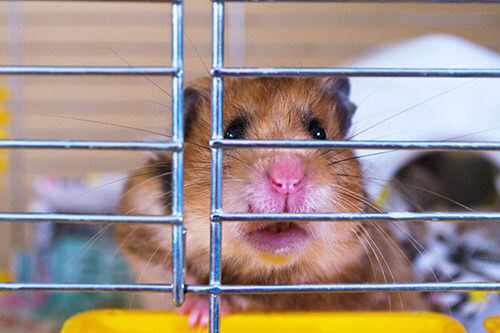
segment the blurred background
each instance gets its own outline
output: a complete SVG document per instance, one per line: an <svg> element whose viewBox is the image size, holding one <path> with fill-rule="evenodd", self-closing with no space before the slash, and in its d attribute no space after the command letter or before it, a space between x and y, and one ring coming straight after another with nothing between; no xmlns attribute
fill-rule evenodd
<svg viewBox="0 0 500 333"><path fill-rule="evenodd" d="M349 64L357 58L387 45L430 33L447 33L456 35L500 53L500 6L491 4L362 4L228 3L226 13L226 66L322 67ZM170 29L170 5L153 3L0 1L0 65L142 66L169 66L171 62ZM154 77L14 76L0 78L0 134L1 138L34 139L113 140L165 140L170 131L170 77ZM101 190L122 184L123 176L144 159L144 153L133 152L37 150L2 151L1 160L0 211L79 211L78 204L92 206L92 197L97 187ZM34 249L43 249L61 233L69 232L48 226L17 223L0 223L0 270L7 273L6 279L49 279L29 271L37 268L26 253ZM207 0L187 0L185 6L185 65L186 81L207 75L211 60L211 2ZM92 235L83 233L79 244L60 244L59 253L76 253ZM112 212L116 208L112 201L101 203L95 211ZM74 261L75 255L61 258L62 262ZM96 196L108 197L105 191Z"/></svg>

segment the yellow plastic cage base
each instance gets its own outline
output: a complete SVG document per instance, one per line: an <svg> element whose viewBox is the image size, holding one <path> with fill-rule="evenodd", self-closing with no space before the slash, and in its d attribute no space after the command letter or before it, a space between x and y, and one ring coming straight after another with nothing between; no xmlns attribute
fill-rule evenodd
<svg viewBox="0 0 500 333"><path fill-rule="evenodd" d="M484 323L484 326L488 332L493 333L500 333L500 315L498 316L493 316L486 319Z"/></svg>
<svg viewBox="0 0 500 333"><path fill-rule="evenodd" d="M222 332L253 333L277 332L296 333L350 332L361 333L365 332L376 333L467 333L461 324L455 320L442 314L423 312L291 312L287 313L245 313L231 314L223 318L221 325ZM187 316L181 316L173 312L136 310L95 310L78 314L68 319L62 329L61 333L175 333L206 332L208 329L189 328L187 322Z"/></svg>

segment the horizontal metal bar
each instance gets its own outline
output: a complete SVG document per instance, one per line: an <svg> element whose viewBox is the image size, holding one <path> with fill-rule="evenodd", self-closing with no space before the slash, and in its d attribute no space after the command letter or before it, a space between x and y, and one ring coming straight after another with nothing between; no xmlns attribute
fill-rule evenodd
<svg viewBox="0 0 500 333"><path fill-rule="evenodd" d="M104 150L102 149L125 150L161 150L180 151L183 147L181 143L167 142L149 142L127 141L83 141L61 140L0 140L0 149L4 148L15 149L83 149Z"/></svg>
<svg viewBox="0 0 500 333"><path fill-rule="evenodd" d="M361 3L395 3L399 2L404 3L457 3L498 3L500 0L307 0L307 2L324 2ZM224 0L224 2L304 2L304 0Z"/></svg>
<svg viewBox="0 0 500 333"><path fill-rule="evenodd" d="M377 213L258 213L230 213L224 212L222 213L216 213L212 214L211 219L215 221L308 221L390 221L394 222L405 221L481 221L500 222L500 213L460 213L438 212L423 213L401 212Z"/></svg>
<svg viewBox="0 0 500 333"><path fill-rule="evenodd" d="M182 217L173 215L167 216L132 215L110 215L88 214L64 214L42 213L0 213L0 221L39 222L79 223L83 224L92 223L106 224L111 223L135 223L137 224L142 223L155 224L153 223L164 224L182 224Z"/></svg>
<svg viewBox="0 0 500 333"><path fill-rule="evenodd" d="M264 148L282 147L297 148L310 148L327 149L338 148L361 149L389 149L412 150L439 150L443 151L450 150L500 150L500 142L453 142L431 141L331 141L309 140L238 140L221 139L209 141L212 148L236 148L241 147Z"/></svg>
<svg viewBox="0 0 500 333"><path fill-rule="evenodd" d="M127 67L111 66L107 67L101 66L97 67L91 66L0 66L0 75L174 75L178 75L180 70L172 67Z"/></svg>
<svg viewBox="0 0 500 333"><path fill-rule="evenodd" d="M263 68L229 68L212 68L211 72L213 76L299 76L303 77L314 76L337 76L360 77L500 77L500 69L474 69L432 68Z"/></svg>
<svg viewBox="0 0 500 333"><path fill-rule="evenodd" d="M116 3L123 2L165 2L163 3L179 2L179 0L16 0L14 1L35 2L111 2L109 3L116 2ZM0 0L0 2L7 1L12 1L10 0Z"/></svg>
<svg viewBox="0 0 500 333"><path fill-rule="evenodd" d="M60 283L0 283L0 291L45 291L68 292L144 292L172 292L172 285L170 284L163 285L149 284L82 284Z"/></svg>
<svg viewBox="0 0 500 333"><path fill-rule="evenodd" d="M353 284L313 284L291 285L230 285L208 286L187 286L187 291L195 293L230 294L257 294L270 293L275 294L298 293L349 293L372 292L434 292L438 291L451 292L476 291L500 291L500 283L495 282L485 283L474 282L464 283L443 282L441 283L375 283Z"/></svg>
<svg viewBox="0 0 500 333"><path fill-rule="evenodd" d="M454 292L477 291L500 291L500 283L496 282L441 282L437 283L378 283L356 284L309 284L285 285L186 285L186 293L211 294L266 294L309 293L350 293L373 292ZM0 291L41 291L64 292L158 292L172 293L172 284L82 284L60 283L0 283Z"/></svg>
<svg viewBox="0 0 500 333"><path fill-rule="evenodd" d="M114 2L118 3L123 2L139 2L164 3L180 2L180 0L17 0L15 1L45 2L97 2Z"/></svg>

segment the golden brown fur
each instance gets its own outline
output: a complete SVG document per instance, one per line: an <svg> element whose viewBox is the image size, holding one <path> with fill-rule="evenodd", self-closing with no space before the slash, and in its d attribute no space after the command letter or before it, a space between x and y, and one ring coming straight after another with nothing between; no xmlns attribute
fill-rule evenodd
<svg viewBox="0 0 500 333"><path fill-rule="evenodd" d="M398 282L412 282L410 265L384 223L332 222L304 222L304 228L313 235L313 240L301 249L288 256L266 256L240 239L242 232L256 227L256 222L224 222L222 245L222 277L224 284L288 284ZM346 115L341 114L342 95L335 91L337 80L312 78L258 78L254 79L224 79L224 128L237 116L245 116L249 123L245 137L249 139L311 139L304 127L304 122L310 117L316 117L325 128L329 140L341 140L345 138ZM224 151L223 207L225 211L248 212L247 198L255 193L255 177L266 172L266 166L278 156L290 155L301 160L311 175L308 179L315 188L314 195L308 199L315 212L363 212L371 208L364 194L362 177L358 161L351 150L285 149L240 149ZM185 95L186 103L185 194L185 225L188 230L187 243L187 272L193 282L208 283L209 270L210 151L207 144L210 138L210 79L201 79L189 85ZM418 293L387 294L360 293L356 294L310 294L231 296L232 310L416 310L427 308ZM116 228L117 241L134 263L134 267L144 282L168 282L171 247L170 226L121 226ZM151 160L131 177L121 205L121 214L169 214L169 193L165 193L165 173L169 172L169 156L161 156ZM160 276L146 278L145 272L153 271ZM166 297L164 303L171 303Z"/></svg>

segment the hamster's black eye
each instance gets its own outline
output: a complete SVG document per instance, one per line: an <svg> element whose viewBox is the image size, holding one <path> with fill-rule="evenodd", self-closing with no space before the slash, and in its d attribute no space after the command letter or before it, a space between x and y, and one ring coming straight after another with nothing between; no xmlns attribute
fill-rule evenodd
<svg viewBox="0 0 500 333"><path fill-rule="evenodd" d="M313 119L309 124L308 128L308 132L311 136L313 139L320 140L324 140L327 138L326 133L326 131L324 130L316 119Z"/></svg>
<svg viewBox="0 0 500 333"><path fill-rule="evenodd" d="M224 138L227 139L240 139L244 138L246 123L245 119L241 118L235 118L229 125L226 129L224 133Z"/></svg>

